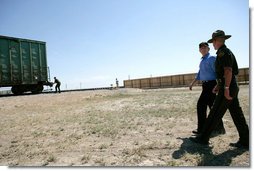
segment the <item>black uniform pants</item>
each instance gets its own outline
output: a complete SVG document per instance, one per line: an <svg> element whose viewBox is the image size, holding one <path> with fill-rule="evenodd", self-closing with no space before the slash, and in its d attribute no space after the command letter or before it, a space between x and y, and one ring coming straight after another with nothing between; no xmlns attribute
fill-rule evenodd
<svg viewBox="0 0 254 171"><path fill-rule="evenodd" d="M197 112L198 126L197 131L200 132L201 132L204 127L205 122L207 117L207 108L208 106L211 111L212 106L216 97L216 93L215 95L212 91L214 87L215 87L217 83L216 80L211 80L213 81L207 81L202 83L202 92L197 103ZM222 118L219 122L218 126L216 127L216 131L220 131L225 130L224 127L222 120Z"/></svg>
<svg viewBox="0 0 254 171"><path fill-rule="evenodd" d="M56 94L58 90L59 94L61 92L60 87L61 84L57 83L55 87L55 90Z"/></svg>
<svg viewBox="0 0 254 171"><path fill-rule="evenodd" d="M218 95L217 95L213 106L206 121L204 128L200 136L203 140L208 141L212 132L218 124L224 115L227 109L229 109L230 114L237 129L240 138L239 140L241 144L245 145L249 145L249 129L247 124L242 110L239 103L238 96L239 88L236 82L234 80L233 83L231 81L230 90L230 94L233 99L231 100L227 100L224 95L224 84L221 85L219 89Z"/></svg>

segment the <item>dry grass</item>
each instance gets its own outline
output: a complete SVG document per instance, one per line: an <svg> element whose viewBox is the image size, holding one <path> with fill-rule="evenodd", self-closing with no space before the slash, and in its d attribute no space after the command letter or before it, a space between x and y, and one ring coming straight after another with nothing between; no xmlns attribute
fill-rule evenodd
<svg viewBox="0 0 254 171"><path fill-rule="evenodd" d="M196 86L192 92L186 88L164 89L149 90L129 89L91 91L81 92L72 92L57 94L45 94L10 97L0 97L0 165L37 166L250 166L249 151L242 150L229 147L229 142L234 142L238 140L238 135L235 127L229 114L227 112L224 119L227 134L212 138L210 147L203 147L189 141L188 137L191 136L191 131L196 128L196 103L200 93L200 88ZM241 86L239 97L247 122L249 123L249 86Z"/></svg>

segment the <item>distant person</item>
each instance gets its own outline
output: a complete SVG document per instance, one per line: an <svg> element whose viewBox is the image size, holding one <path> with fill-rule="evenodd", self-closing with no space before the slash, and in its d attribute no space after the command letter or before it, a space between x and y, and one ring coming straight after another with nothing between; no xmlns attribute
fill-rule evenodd
<svg viewBox="0 0 254 171"><path fill-rule="evenodd" d="M214 49L218 51L216 52L217 56L215 65L217 81L217 85L214 87L213 92L217 94L214 104L210 112L206 121L205 126L201 133L195 137L190 137L191 141L202 144L209 144L209 140L212 132L216 127L224 115L228 108L239 135L239 140L235 143L231 143L228 145L239 148L244 148L249 149L249 129L247 124L242 110L239 103L238 96L239 88L236 80L236 76L239 72L238 69L238 65L235 57L231 50L227 48L225 44L225 40L231 37L231 35L225 35L224 31L220 30L216 30L212 35L212 39L208 40L208 43L213 43Z"/></svg>
<svg viewBox="0 0 254 171"><path fill-rule="evenodd" d="M215 62L216 58L213 56L211 56L209 52L210 50L209 46L207 42L201 42L199 45L199 52L200 52L202 56L201 61L199 66L199 70L197 74L195 79L193 80L189 86L189 88L191 91L193 86L198 80L202 82L202 91L197 103L197 118L198 122L197 126L197 130L193 130L192 133L196 134L200 134L202 130L204 127L205 121L207 117L207 109L208 105L211 111L211 109L213 104L216 96L212 91L216 84ZM219 120L219 123L214 132L214 136L216 134L225 134L225 129L222 120Z"/></svg>
<svg viewBox="0 0 254 171"><path fill-rule="evenodd" d="M116 88L120 87L119 86L119 82L117 78L116 79Z"/></svg>
<svg viewBox="0 0 254 171"><path fill-rule="evenodd" d="M61 86L61 82L55 77L54 78L54 84L56 84L55 89L55 93L59 92L60 93L61 93L60 86Z"/></svg>

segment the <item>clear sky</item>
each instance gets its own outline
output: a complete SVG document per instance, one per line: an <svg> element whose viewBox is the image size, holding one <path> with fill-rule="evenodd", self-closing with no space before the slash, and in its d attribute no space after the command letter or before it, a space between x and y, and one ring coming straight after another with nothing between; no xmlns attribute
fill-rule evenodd
<svg viewBox="0 0 254 171"><path fill-rule="evenodd" d="M226 45L232 50L236 57L240 68L249 66L249 0L0 0L0 35L45 41L47 44L47 50L48 66L50 67L51 79L55 76L59 78L62 83L62 89L78 88L103 87L115 84L115 79L118 78L120 85L123 85L123 80L155 76L161 76L197 72L201 56L198 50L198 44L211 38L212 32L219 29L224 30L226 34L232 35L232 37L226 41ZM211 44L211 54L215 56L215 52Z"/></svg>

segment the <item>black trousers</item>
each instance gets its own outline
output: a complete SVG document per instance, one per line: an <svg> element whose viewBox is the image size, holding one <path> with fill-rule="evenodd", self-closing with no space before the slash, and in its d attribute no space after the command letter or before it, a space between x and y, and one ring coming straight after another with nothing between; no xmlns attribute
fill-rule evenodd
<svg viewBox="0 0 254 171"><path fill-rule="evenodd" d="M212 106L216 97L216 93L215 95L212 91L214 87L215 87L217 83L216 80L211 80L213 81L203 82L202 87L202 92L197 103L197 112L198 126L197 131L200 132L201 132L204 127L206 119L207 119L207 108L208 106L211 111ZM219 122L218 126L217 126L215 131L218 131L225 130L224 127L222 120L222 119L217 122Z"/></svg>
<svg viewBox="0 0 254 171"><path fill-rule="evenodd" d="M59 94L61 92L60 87L61 84L56 84L55 89L56 94L58 90Z"/></svg>
<svg viewBox="0 0 254 171"><path fill-rule="evenodd" d="M242 110L239 103L238 96L239 88L236 82L237 81L231 81L230 90L230 94L233 99L231 100L227 100L224 95L224 86L223 82L219 89L218 95L217 95L213 106L206 121L204 128L200 136L203 140L208 141L213 130L215 129L219 122L223 117L227 109L229 109L230 114L237 129L240 138L239 139L240 143L244 145L249 145L249 129L247 124Z"/></svg>

